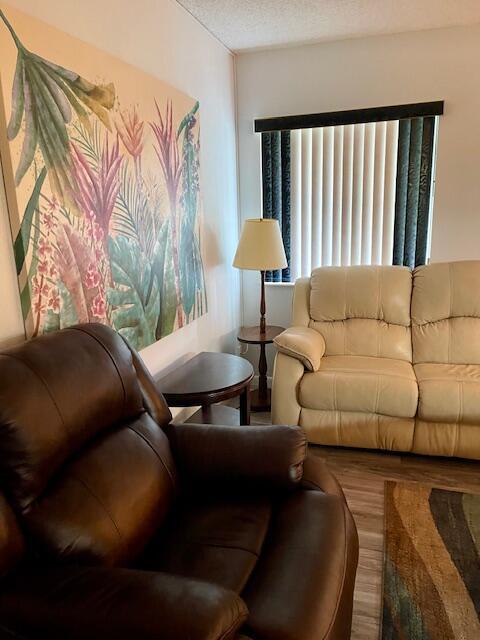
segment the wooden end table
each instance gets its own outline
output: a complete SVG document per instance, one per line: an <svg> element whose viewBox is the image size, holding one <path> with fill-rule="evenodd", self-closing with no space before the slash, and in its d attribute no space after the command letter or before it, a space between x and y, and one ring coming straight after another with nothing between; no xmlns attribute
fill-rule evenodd
<svg viewBox="0 0 480 640"><path fill-rule="evenodd" d="M170 407L184 407L201 405L201 408L186 422L210 424L245 425L250 424L250 383L254 374L253 366L245 359L235 355L223 353L201 352L176 369L156 381L157 390L162 393ZM240 397L240 411L228 406L214 404L238 396Z"/></svg>
<svg viewBox="0 0 480 640"><path fill-rule="evenodd" d="M239 342L247 344L255 344L260 345L259 374L259 380L258 389L253 390L250 394L251 398L250 402L252 411L269 411L271 407L271 393L267 383L267 370L266 345L272 343L275 337L284 331L284 327L267 325L263 334L259 326L247 327L242 327L239 332L237 338Z"/></svg>

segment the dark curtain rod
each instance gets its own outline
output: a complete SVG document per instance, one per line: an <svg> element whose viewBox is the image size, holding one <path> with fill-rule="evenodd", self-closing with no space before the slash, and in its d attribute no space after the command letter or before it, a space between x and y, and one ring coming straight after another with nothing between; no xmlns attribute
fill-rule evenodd
<svg viewBox="0 0 480 640"><path fill-rule="evenodd" d="M428 102L371 108L311 114L254 119L254 132L264 132L332 126L396 120L419 117L444 115L444 101Z"/></svg>

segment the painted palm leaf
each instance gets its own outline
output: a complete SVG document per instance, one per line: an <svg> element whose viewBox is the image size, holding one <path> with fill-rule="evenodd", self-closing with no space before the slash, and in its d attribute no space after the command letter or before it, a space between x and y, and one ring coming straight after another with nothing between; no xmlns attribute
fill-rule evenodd
<svg viewBox="0 0 480 640"><path fill-rule="evenodd" d="M113 215L113 230L137 242L147 260L151 262L154 258L156 241L161 225L160 213L152 205L147 195L144 182L137 181L130 171L128 166L125 162L120 171L120 187Z"/></svg>
<svg viewBox="0 0 480 640"><path fill-rule="evenodd" d="M115 90L113 84L105 85L96 85L87 81L78 74L53 63L27 50L21 42L1 9L0 17L9 30L17 48L17 62L12 91L12 110L7 131L8 139L13 140L18 135L23 121L25 131L21 153L15 176L16 185L19 185L32 163L38 147L41 153L47 168L52 189L63 203L71 202L76 180L71 172L69 137L66 125L71 121L73 109L84 126L90 127L89 112L94 113L104 125L111 129L108 112L114 106Z"/></svg>
<svg viewBox="0 0 480 640"><path fill-rule="evenodd" d="M109 244L112 274L115 284L115 288L110 288L107 293L107 298L112 307L112 317L114 328L125 337L135 348L140 349L155 341L155 329L160 309L160 301L158 289L154 282L154 290L147 296L151 280L151 268L149 264L142 261L137 244L122 236L118 236L115 240L110 237Z"/></svg>

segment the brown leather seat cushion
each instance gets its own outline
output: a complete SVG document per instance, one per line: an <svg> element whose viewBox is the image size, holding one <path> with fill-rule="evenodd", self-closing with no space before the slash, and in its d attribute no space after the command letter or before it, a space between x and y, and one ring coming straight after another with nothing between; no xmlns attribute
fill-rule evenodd
<svg viewBox="0 0 480 640"><path fill-rule="evenodd" d="M176 574L207 581L240 593L246 584L257 563L269 527L272 509L270 498L245 494L241 496L229 495L208 497L204 495L186 498L182 500L161 532L150 545L140 563L149 569Z"/></svg>

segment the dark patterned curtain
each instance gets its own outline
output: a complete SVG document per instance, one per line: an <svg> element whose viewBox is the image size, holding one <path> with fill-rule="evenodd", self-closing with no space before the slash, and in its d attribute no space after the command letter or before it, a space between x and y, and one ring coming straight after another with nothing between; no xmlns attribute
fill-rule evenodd
<svg viewBox="0 0 480 640"><path fill-rule="evenodd" d="M393 264L408 266L412 268L426 263L429 221L435 125L435 117L426 117L401 120L399 126L395 212Z"/></svg>
<svg viewBox="0 0 480 640"><path fill-rule="evenodd" d="M290 131L274 131L262 133L262 172L263 194L263 217L278 220L282 234L288 264L290 264ZM266 282L290 282L290 270L289 266L284 269L266 272Z"/></svg>

